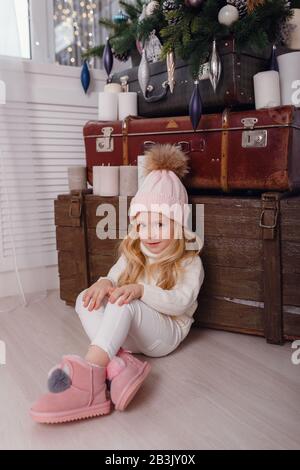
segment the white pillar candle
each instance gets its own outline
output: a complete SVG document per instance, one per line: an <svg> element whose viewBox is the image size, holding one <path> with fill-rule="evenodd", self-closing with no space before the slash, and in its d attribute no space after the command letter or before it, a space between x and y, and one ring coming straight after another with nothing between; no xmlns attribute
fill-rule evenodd
<svg viewBox="0 0 300 470"><path fill-rule="evenodd" d="M145 155L141 155L137 157L138 175L138 188L140 188L141 187L146 176L145 171L146 156Z"/></svg>
<svg viewBox="0 0 300 470"><path fill-rule="evenodd" d="M114 93L106 92L99 92L98 99L98 117L100 121L114 121L118 119L118 94Z"/></svg>
<svg viewBox="0 0 300 470"><path fill-rule="evenodd" d="M120 166L120 195L123 196L134 196L136 193L138 189L138 170L137 166Z"/></svg>
<svg viewBox="0 0 300 470"><path fill-rule="evenodd" d="M82 166L74 166L68 168L68 177L69 189L70 191L77 190L83 190L87 188L87 172L86 167Z"/></svg>
<svg viewBox="0 0 300 470"><path fill-rule="evenodd" d="M122 89L120 84L116 83L109 83L104 86L104 92L117 93L121 93Z"/></svg>
<svg viewBox="0 0 300 470"><path fill-rule="evenodd" d="M282 101L282 105L293 105L299 107L300 105L299 87L300 79L300 51L285 54L278 56L278 61L280 77L281 95Z"/></svg>
<svg viewBox="0 0 300 470"><path fill-rule="evenodd" d="M267 71L265 72L261 72L255 75L254 76L254 81L255 103L256 109L276 107L276 106L280 106L281 102L280 95L280 88L279 73L276 71Z"/></svg>
<svg viewBox="0 0 300 470"><path fill-rule="evenodd" d="M288 38L286 42L287 48L295 50L300 49L300 9L297 8L292 10L294 14L292 18L288 21L288 25L290 28L290 30Z"/></svg>
<svg viewBox="0 0 300 470"><path fill-rule="evenodd" d="M115 166L106 166L93 166L93 194L100 196L119 196L119 167Z"/></svg>
<svg viewBox="0 0 300 470"><path fill-rule="evenodd" d="M119 103L118 101L119 113L119 120L123 120L124 119L128 116L136 116L138 115L137 104L137 93L135 92L123 92L118 95Z"/></svg>

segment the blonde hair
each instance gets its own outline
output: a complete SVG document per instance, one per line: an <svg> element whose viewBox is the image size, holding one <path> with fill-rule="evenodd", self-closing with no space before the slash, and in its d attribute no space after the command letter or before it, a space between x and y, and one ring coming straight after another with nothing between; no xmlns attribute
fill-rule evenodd
<svg viewBox="0 0 300 470"><path fill-rule="evenodd" d="M117 284L119 287L128 284L137 283L144 274L148 280L154 277L154 273L157 276L156 285L166 290L172 289L175 285L180 275L185 271L182 265L182 261L190 258L191 260L200 253L200 248L197 250L186 250L186 244L187 240L181 227L182 236L178 238L173 238L165 251L164 256L159 258L151 264L148 264L146 258L140 248L140 240L138 234L138 228L135 220L128 235L121 242L118 248L119 256L124 255L127 261L126 267L119 277ZM176 222L174 222L175 234L181 229Z"/></svg>

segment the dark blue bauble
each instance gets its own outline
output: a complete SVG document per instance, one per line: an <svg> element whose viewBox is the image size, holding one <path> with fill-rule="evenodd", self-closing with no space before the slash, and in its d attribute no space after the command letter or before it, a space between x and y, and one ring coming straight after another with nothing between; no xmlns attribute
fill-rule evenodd
<svg viewBox="0 0 300 470"><path fill-rule="evenodd" d="M90 72L88 66L87 61L84 61L84 62L81 73L81 80L82 86L85 92L86 94L90 85L91 78L90 76Z"/></svg>
<svg viewBox="0 0 300 470"><path fill-rule="evenodd" d="M108 38L104 49L103 58L104 67L108 76L110 75L113 65L113 55L109 40Z"/></svg>
<svg viewBox="0 0 300 470"><path fill-rule="evenodd" d="M202 102L200 92L199 82L197 81L196 81L192 96L189 105L189 114L193 129L196 130L200 121L202 114L202 107L203 109Z"/></svg>

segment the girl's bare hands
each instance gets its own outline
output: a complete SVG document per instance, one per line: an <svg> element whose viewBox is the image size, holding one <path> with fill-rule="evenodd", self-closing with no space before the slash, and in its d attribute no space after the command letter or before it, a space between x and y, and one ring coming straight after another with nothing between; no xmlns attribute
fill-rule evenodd
<svg viewBox="0 0 300 470"><path fill-rule="evenodd" d="M144 289L142 285L140 284L129 284L121 287L111 288L110 287L109 294L109 303L115 303L116 301L119 306L130 303L132 301L136 299L138 299L142 297Z"/></svg>
<svg viewBox="0 0 300 470"><path fill-rule="evenodd" d="M88 308L89 312L95 309L99 309L104 299L110 292L110 290L113 286L111 281L107 279L101 279L88 288L85 293L83 297L83 306Z"/></svg>

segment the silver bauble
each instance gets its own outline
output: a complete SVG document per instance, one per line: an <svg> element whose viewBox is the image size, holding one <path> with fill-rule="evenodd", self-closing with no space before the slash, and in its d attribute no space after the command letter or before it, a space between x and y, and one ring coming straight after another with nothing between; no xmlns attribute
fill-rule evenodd
<svg viewBox="0 0 300 470"><path fill-rule="evenodd" d="M149 64L147 58L146 50L144 48L143 50L141 60L138 70L138 81L142 92L144 96L146 96L147 88L149 84L150 78L150 73Z"/></svg>
<svg viewBox="0 0 300 470"><path fill-rule="evenodd" d="M217 51L216 44L216 40L213 41L212 52L209 61L209 77L215 93L217 88L221 76L222 68L221 60Z"/></svg>

